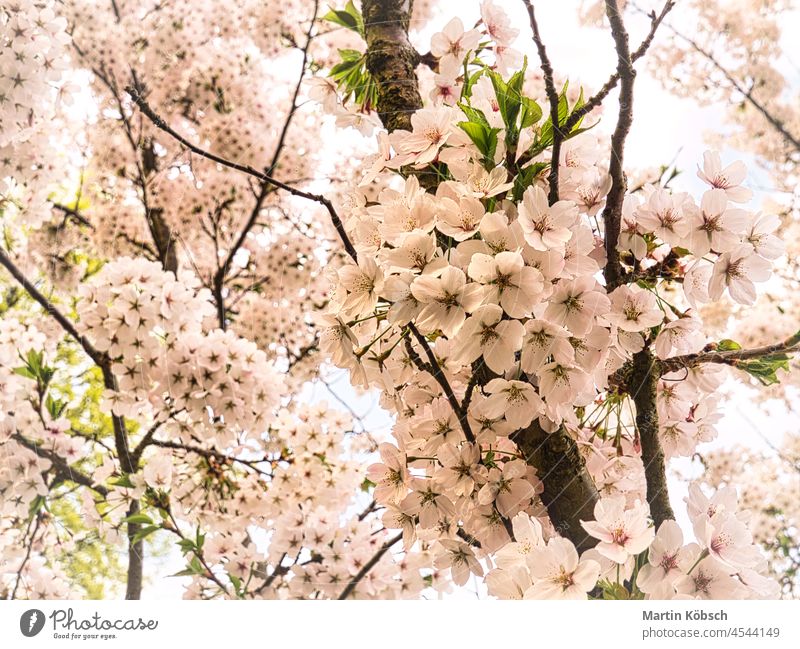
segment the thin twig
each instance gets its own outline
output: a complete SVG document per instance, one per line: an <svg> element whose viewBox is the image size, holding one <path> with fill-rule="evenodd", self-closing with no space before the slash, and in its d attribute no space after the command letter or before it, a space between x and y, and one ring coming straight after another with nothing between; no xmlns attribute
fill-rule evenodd
<svg viewBox="0 0 800 649"><path fill-rule="evenodd" d="M244 243L249 233L258 219L263 203L269 193L271 186L269 182L262 181L259 193L248 219L230 250L214 276L213 285L213 291L217 304L220 327L225 329L225 312L223 290L223 284L235 256ZM291 107L285 120L270 164L264 172L269 175L274 173L286 142L288 131L298 107L297 100L307 68L310 48L313 38L312 34L317 18L319 6L319 1L315 0L313 13L306 36L306 41L302 51L302 60L300 73L291 100Z"/></svg>
<svg viewBox="0 0 800 649"><path fill-rule="evenodd" d="M784 126L783 122L774 115L758 100L753 96L752 91L744 88L740 82L708 51L701 46L694 40L686 36L670 24L665 22L666 27L675 35L689 45L698 53L711 63L724 77L729 84L738 92L757 110L774 129L780 133L787 142L800 152L800 139L792 133ZM633 5L636 10L642 11L639 7Z"/></svg>
<svg viewBox="0 0 800 649"><path fill-rule="evenodd" d="M559 199L559 173L561 144L564 138L564 133L559 122L559 97L554 84L554 72L543 41L540 34L533 6L529 0L522 0L527 11L535 45L537 49L543 74L546 92L550 107L550 116L553 137L551 161L549 173L549 203L554 205Z"/></svg>
<svg viewBox="0 0 800 649"><path fill-rule="evenodd" d="M754 348L746 349L722 351L709 351L673 357L660 361L661 375L686 368L690 368L705 363L723 364L736 366L739 362L767 357L777 354L786 354L800 352L800 331L791 337L781 342Z"/></svg>
<svg viewBox="0 0 800 649"><path fill-rule="evenodd" d="M342 600L347 599L354 590L358 584L379 561L388 550L402 539L402 531L395 536L386 541L373 556L358 572L347 585L337 599Z"/></svg>
<svg viewBox="0 0 800 649"><path fill-rule="evenodd" d="M564 131L569 133L576 124L585 116L601 104L605 98L616 86L621 78L617 70L605 83L598 92L588 99L582 107L575 110L571 113L564 126ZM649 14L651 21L650 29L647 35L635 52L631 56L632 63L636 62L646 53L653 41L657 31L666 16L675 5L675 0L668 0L658 15L653 12Z"/></svg>
<svg viewBox="0 0 800 649"><path fill-rule="evenodd" d="M431 347L413 323L409 323L408 328L423 348L428 359L428 363L424 363L416 353L408 339L406 346L412 361L422 369L429 372L441 387L454 413L458 419L467 441L474 443L475 439L465 411L456 397Z"/></svg>

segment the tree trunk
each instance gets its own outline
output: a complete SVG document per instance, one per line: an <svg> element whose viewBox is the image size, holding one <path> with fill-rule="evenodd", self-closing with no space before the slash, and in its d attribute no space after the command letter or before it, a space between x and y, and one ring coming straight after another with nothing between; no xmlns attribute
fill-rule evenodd
<svg viewBox="0 0 800 649"><path fill-rule="evenodd" d="M580 524L581 520L594 520L594 507L598 499L598 493L594 483L587 470L576 443L562 427L552 433L546 433L535 420L529 427L517 433L512 438L517 444L529 464L535 467L544 487L541 498L557 531L572 542L580 552L594 547L598 540L588 535Z"/></svg>
<svg viewBox="0 0 800 649"><path fill-rule="evenodd" d="M378 90L378 104L376 108L384 125L389 132L399 129L411 130L410 116L422 106L415 69L420 57L408 39L408 29L413 0L364 0L362 4L367 46L366 66L376 83Z"/></svg>

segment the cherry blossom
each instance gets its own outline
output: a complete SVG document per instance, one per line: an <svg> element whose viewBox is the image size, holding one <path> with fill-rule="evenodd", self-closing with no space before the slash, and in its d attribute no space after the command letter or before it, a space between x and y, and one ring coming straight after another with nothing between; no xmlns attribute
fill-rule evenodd
<svg viewBox="0 0 800 649"><path fill-rule="evenodd" d="M743 162L736 161L723 168L719 154L714 151L704 152L704 163L702 169L698 168L697 176L702 180L717 189L723 190L729 200L739 203L747 202L752 196L752 191L741 186L747 174L747 169Z"/></svg>
<svg viewBox="0 0 800 649"><path fill-rule="evenodd" d="M626 509L624 498L606 498L599 501L595 507L595 521L581 522L585 530L591 535L601 541L596 550L604 556L618 563L624 563L629 556L638 554L649 546L654 537L654 530L649 525L647 519L647 505L637 502L632 508Z"/></svg>
<svg viewBox="0 0 800 649"><path fill-rule="evenodd" d="M585 599L587 593L595 586L600 570L599 563L590 559L579 559L576 549L568 540L560 538L552 538L545 548L536 548L532 550L534 567L532 571L535 581L532 587L525 592L525 599Z"/></svg>

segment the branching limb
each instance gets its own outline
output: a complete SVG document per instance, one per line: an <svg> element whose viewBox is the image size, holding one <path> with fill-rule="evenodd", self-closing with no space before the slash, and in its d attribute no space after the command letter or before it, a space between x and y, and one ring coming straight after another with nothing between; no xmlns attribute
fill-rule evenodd
<svg viewBox="0 0 800 649"><path fill-rule="evenodd" d="M623 168L625 142L633 121L633 89L636 72L633 67L629 47L629 38L616 0L606 0L606 13L609 20L618 58L617 73L620 79L619 113L616 127L612 136L609 172L612 183L603 212L605 246L607 261L604 271L607 289L611 291L623 282L623 273L618 248L618 243L621 227L622 207L626 189L626 180Z"/></svg>
<svg viewBox="0 0 800 649"><path fill-rule="evenodd" d="M344 225L330 200L324 196L304 191L278 180L265 173L260 171L249 165L245 165L231 161L205 150L189 141L169 126L149 105L134 87L130 86L125 89L145 116L152 121L154 125L172 137L182 145L192 152L222 165L250 175L277 188L288 192L289 194L321 204L327 209L348 255L355 261L357 257L356 251L346 232Z"/></svg>
<svg viewBox="0 0 800 649"><path fill-rule="evenodd" d="M219 462L230 463L235 462L244 465L258 473L270 477L273 475L257 466L270 461L266 459L256 459L250 460L229 455L211 448L206 448L165 440L151 439L148 444L157 447L184 451L198 455L207 459L213 459Z"/></svg>
<svg viewBox="0 0 800 649"><path fill-rule="evenodd" d="M226 324L223 287L225 280L235 256L246 240L250 232L258 219L264 201L274 187L267 181L262 181L259 192L247 221L214 276L212 289L217 305L220 327L224 329ZM288 132L298 107L297 99L308 67L309 50L313 39L312 33L316 23L319 7L319 0L315 0L313 12L306 36L306 41L302 51L302 60L300 73L297 80L291 100L291 107L284 121L270 164L264 172L268 175L274 173L285 145Z"/></svg>
<svg viewBox="0 0 800 649"><path fill-rule="evenodd" d="M402 539L402 532L401 532L384 543L373 556L358 572L347 585L337 599L344 600L348 598L356 588L358 584L380 560L387 551Z"/></svg>
<svg viewBox="0 0 800 649"><path fill-rule="evenodd" d="M29 281L4 250L0 247L0 262L33 299L51 316L57 321L64 331L80 344L86 353L99 367L108 363L107 356L95 348L87 338L79 333L72 322Z"/></svg>
<svg viewBox="0 0 800 649"><path fill-rule="evenodd" d="M430 373L440 386L458 419L467 441L475 443L475 438L470 426L466 411L461 405L455 395L433 351L425 338L419 331L413 323L409 323L408 328L422 347L428 359L427 363L421 360L407 338L407 349L414 363L421 369Z"/></svg>
<svg viewBox="0 0 800 649"><path fill-rule="evenodd" d="M63 213L68 218L81 225L94 229L94 227L90 221L83 215L74 209L58 203L53 203L53 208Z"/></svg>
<svg viewBox="0 0 800 649"><path fill-rule="evenodd" d="M42 308L57 321L64 331L78 342L87 354L101 370L106 388L118 392L116 378L113 374L109 357L95 348L87 338L79 333L72 322L47 299L24 275L4 250L0 247L0 262ZM129 542L129 560L126 599L140 599L142 583L142 541L134 542L135 537L139 530L138 524L128 523L127 527ZM139 464L134 461L128 445L128 436L124 418L117 415L112 415L115 445L122 469L126 473L136 473ZM138 501L132 501L128 516L138 512Z"/></svg>
<svg viewBox="0 0 800 649"><path fill-rule="evenodd" d="M669 358L660 362L661 374L694 367L701 364L708 363L731 365L735 367L739 362L768 357L777 354L787 354L800 352L800 331L791 337L781 342L754 348L746 349L722 351L708 351Z"/></svg>
<svg viewBox="0 0 800 649"><path fill-rule="evenodd" d="M575 127L579 120L601 105L606 96L616 87L620 79L619 71L616 71L606 82L597 93L590 97L582 107L572 112L565 124L563 130L568 133ZM630 57L633 64L645 55L653 41L657 31L666 16L675 5L675 0L668 0L658 15L653 12L649 14L651 22L650 29L647 35L635 52Z"/></svg>
<svg viewBox="0 0 800 649"><path fill-rule="evenodd" d="M96 484L91 477L78 469L68 464L64 458L36 444L19 433L13 434L13 439L21 445L35 453L36 455L49 461L58 474L67 478L72 482L89 488L104 497L108 495L108 489L102 485Z"/></svg>
<svg viewBox="0 0 800 649"><path fill-rule="evenodd" d="M552 127L553 139L551 161L548 178L549 186L549 203L554 205L559 199L559 173L561 144L564 138L564 133L560 127L559 112L559 96L554 83L554 72L543 41L541 37L533 6L530 0L523 0L528 14L534 42L536 46L544 79L546 93L550 107L550 116Z"/></svg>
<svg viewBox="0 0 800 649"><path fill-rule="evenodd" d="M723 76L730 85L745 98L784 139L790 145L798 152L800 152L800 138L788 130L782 121L771 112L764 104L754 97L752 90L747 89L708 51L701 46L694 40L684 35L667 22L666 26L669 30L712 64Z"/></svg>

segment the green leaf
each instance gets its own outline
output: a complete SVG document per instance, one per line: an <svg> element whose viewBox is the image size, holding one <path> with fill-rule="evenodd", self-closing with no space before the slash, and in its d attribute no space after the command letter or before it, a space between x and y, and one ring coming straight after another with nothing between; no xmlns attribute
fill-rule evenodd
<svg viewBox="0 0 800 649"><path fill-rule="evenodd" d="M134 488L134 485L131 480L129 474L125 474L117 478L110 480L110 484L121 487L128 488Z"/></svg>
<svg viewBox="0 0 800 649"><path fill-rule="evenodd" d="M603 580L598 583L603 592L603 599L608 600L630 600L630 594L626 588L620 584Z"/></svg>
<svg viewBox="0 0 800 649"><path fill-rule="evenodd" d="M198 551L201 551L204 543L205 538L205 534L201 533L200 529L198 526L196 533L195 545Z"/></svg>
<svg viewBox="0 0 800 649"><path fill-rule="evenodd" d="M539 104L532 99L523 96L521 99L522 107L520 125L520 129L529 127L536 123L541 119L543 112Z"/></svg>
<svg viewBox="0 0 800 649"><path fill-rule="evenodd" d="M44 496L38 495L31 502L29 506L29 517L33 517L44 507L46 503L46 499Z"/></svg>
<svg viewBox="0 0 800 649"><path fill-rule="evenodd" d="M45 401L45 406L47 410L50 415L51 419L58 419L62 415L68 404L59 400L55 399L48 395Z"/></svg>
<svg viewBox="0 0 800 649"><path fill-rule="evenodd" d="M232 574L228 573L228 577L233 585L235 592L239 595L241 591L241 587L242 583L240 578Z"/></svg>
<svg viewBox="0 0 800 649"><path fill-rule="evenodd" d="M461 97L462 99L471 97L472 89L475 84L486 71L486 68L482 68L470 75L467 66L468 57L466 57L464 65L464 82L462 86Z"/></svg>
<svg viewBox="0 0 800 649"><path fill-rule="evenodd" d="M768 386L781 382L777 374L778 370L790 371L789 363L790 357L786 354L775 354L758 359L746 361L740 361L735 364L737 368L746 372L757 379L763 386Z"/></svg>
<svg viewBox="0 0 800 649"><path fill-rule="evenodd" d="M171 576L185 576L202 575L206 574L206 572L202 565L197 556L193 556L185 569L178 572Z"/></svg>
<svg viewBox="0 0 800 649"><path fill-rule="evenodd" d="M578 99L574 106L570 109L568 102L567 95L568 83L565 84L559 96L557 116L559 129L563 131L563 127L573 113L581 108L585 105L582 88ZM534 142L528 150L527 155L530 158L537 156L553 143L553 129L552 116L548 114L547 119L542 126L537 137ZM563 133L563 142L595 127L598 122L588 127L581 127L584 117L583 115L573 126L568 133Z"/></svg>
<svg viewBox="0 0 800 649"><path fill-rule="evenodd" d="M161 529L159 526L152 525L143 528L133 537L132 542L136 543L144 539L148 536L157 531Z"/></svg>
<svg viewBox="0 0 800 649"><path fill-rule="evenodd" d="M183 538L178 541L178 545L184 555L189 552L194 551L195 547L195 543L191 539Z"/></svg>
<svg viewBox="0 0 800 649"><path fill-rule="evenodd" d="M347 101L352 98L360 108L369 109L375 106L377 102L377 87L372 76L366 68L366 59L365 54L357 50L347 49L340 49L339 51L342 61L332 67L329 76L336 82L338 90L343 94L343 100Z"/></svg>
<svg viewBox="0 0 800 649"><path fill-rule="evenodd" d="M549 163L541 162L536 162L522 169L517 175L514 180L514 185L512 191L512 195L514 202L519 202L527 188L531 186L535 179L539 174L550 166Z"/></svg>
<svg viewBox="0 0 800 649"><path fill-rule="evenodd" d="M497 466L495 462L495 455L494 451L490 450L486 453L483 459L483 465L489 468L494 468Z"/></svg>
<svg viewBox="0 0 800 649"><path fill-rule="evenodd" d="M476 146L483 156L486 163L493 162L497 144L497 135L500 129L487 126L483 124L472 122L459 122L458 126L464 130Z"/></svg>
<svg viewBox="0 0 800 649"><path fill-rule="evenodd" d="M122 522L127 523L141 524L148 525L153 525L153 521L148 515L141 513L137 513L122 519Z"/></svg>
<svg viewBox="0 0 800 649"><path fill-rule="evenodd" d="M198 557L197 556L193 556L188 566L193 570L194 570L194 574L205 574L205 570L202 565Z"/></svg>
<svg viewBox="0 0 800 649"><path fill-rule="evenodd" d="M26 365L22 367L14 368L14 373L18 375L35 381L37 377L36 377Z"/></svg>
<svg viewBox="0 0 800 649"><path fill-rule="evenodd" d="M487 127L491 127L482 110L474 108L463 102L459 102L458 106L468 118L470 122L481 124Z"/></svg>
<svg viewBox="0 0 800 649"><path fill-rule="evenodd" d="M44 361L44 352L33 350L29 350L27 356L19 355L25 364L23 367L13 369L15 373L26 378L29 378L37 381L39 389L43 392L47 387L55 374L55 370L47 366Z"/></svg>
<svg viewBox="0 0 800 649"><path fill-rule="evenodd" d="M742 349L741 345L735 341L728 339L723 339L718 342L717 349L720 351L733 351Z"/></svg>
<svg viewBox="0 0 800 649"><path fill-rule="evenodd" d="M365 34L363 18L361 14L351 0L349 0L347 4L343 10L338 10L331 7L329 12L322 17L323 20L339 25L357 33L363 38L365 38Z"/></svg>
<svg viewBox="0 0 800 649"><path fill-rule="evenodd" d="M368 491L376 486L376 483L372 482L369 478L365 478L361 484L361 490L365 492L369 492Z"/></svg>

